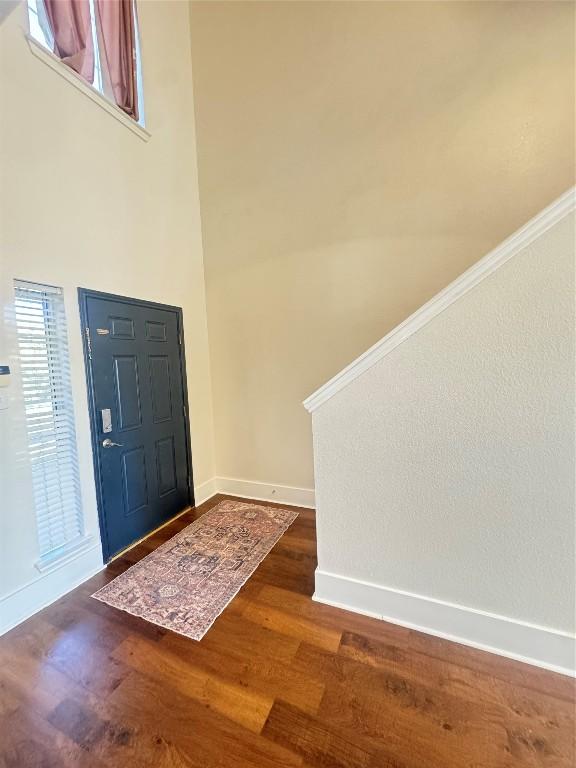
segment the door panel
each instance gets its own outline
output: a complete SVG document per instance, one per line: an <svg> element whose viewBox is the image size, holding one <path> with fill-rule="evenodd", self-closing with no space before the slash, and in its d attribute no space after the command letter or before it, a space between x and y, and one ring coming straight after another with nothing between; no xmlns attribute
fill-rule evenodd
<svg viewBox="0 0 576 768"><path fill-rule="evenodd" d="M159 495L162 496L177 490L177 477L174 444L173 437L168 437L156 442L156 454L158 473L158 483Z"/></svg>
<svg viewBox="0 0 576 768"><path fill-rule="evenodd" d="M102 534L107 559L175 515L191 503L189 440L185 403L185 377L183 351L180 345L181 314L175 308L81 291L83 318L89 330L91 356L88 360L93 432ZM104 434L102 412L109 408L112 429Z"/></svg>
<svg viewBox="0 0 576 768"><path fill-rule="evenodd" d="M152 405L153 419L155 423L172 419L172 403L170 383L170 363L168 355L160 356L155 355L149 357L149 365Z"/></svg>
<svg viewBox="0 0 576 768"><path fill-rule="evenodd" d="M145 453L145 449L141 446L132 450L124 452L121 456L122 475L124 495L124 516L128 515L143 509L148 505L149 501L147 483Z"/></svg>
<svg viewBox="0 0 576 768"><path fill-rule="evenodd" d="M155 321L146 321L146 334L149 341L167 342L166 327L164 323Z"/></svg>
<svg viewBox="0 0 576 768"><path fill-rule="evenodd" d="M115 398L118 410L118 429L122 432L128 429L140 427L142 423L140 392L137 358L134 354L129 356L113 356Z"/></svg>
<svg viewBox="0 0 576 768"><path fill-rule="evenodd" d="M110 316L110 332L113 338L120 339L134 339L135 337L134 326L133 321L129 318Z"/></svg>

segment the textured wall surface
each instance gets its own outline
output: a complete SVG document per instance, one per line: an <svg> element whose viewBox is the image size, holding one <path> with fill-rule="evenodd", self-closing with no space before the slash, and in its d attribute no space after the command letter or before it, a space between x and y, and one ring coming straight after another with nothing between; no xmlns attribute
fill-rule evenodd
<svg viewBox="0 0 576 768"><path fill-rule="evenodd" d="M574 631L574 217L573 213L504 265L317 410L313 415L320 570L467 606L564 631Z"/></svg>
<svg viewBox="0 0 576 768"><path fill-rule="evenodd" d="M194 472L197 484L214 476L211 396L194 135L194 123L188 6L179 2L145 2L139 4L146 116L151 138L147 144L32 54L24 35L28 23L24 2L0 26L0 208L1 212L0 283L0 356L14 367L9 410L0 411L0 549L0 596L40 577L34 566L37 555L34 511L12 307L14 277L63 287L66 301L83 502L87 531L94 534L96 548L99 540L79 313L76 290L78 286L182 306L184 312ZM65 570L58 576L66 586Z"/></svg>
<svg viewBox="0 0 576 768"><path fill-rule="evenodd" d="M192 2L192 45L201 204L215 416L217 475L306 487L313 487L311 425L301 401L574 183L574 5L566 2L309 2Z"/></svg>

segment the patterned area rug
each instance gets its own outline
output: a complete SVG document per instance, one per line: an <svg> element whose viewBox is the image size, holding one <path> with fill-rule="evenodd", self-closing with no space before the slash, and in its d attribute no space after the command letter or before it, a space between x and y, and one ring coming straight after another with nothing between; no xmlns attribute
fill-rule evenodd
<svg viewBox="0 0 576 768"><path fill-rule="evenodd" d="M296 512L252 503L224 500L97 592L92 597L117 608L199 641L297 516Z"/></svg>

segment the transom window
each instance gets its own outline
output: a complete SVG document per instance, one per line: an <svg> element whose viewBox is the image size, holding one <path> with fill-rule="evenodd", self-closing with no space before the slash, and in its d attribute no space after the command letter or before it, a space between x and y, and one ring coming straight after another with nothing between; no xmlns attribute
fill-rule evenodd
<svg viewBox="0 0 576 768"><path fill-rule="evenodd" d="M94 88L144 127L143 92L139 35L135 0L121 0L117 3L109 3L105 0L27 0L30 35L34 40L52 53Z"/></svg>

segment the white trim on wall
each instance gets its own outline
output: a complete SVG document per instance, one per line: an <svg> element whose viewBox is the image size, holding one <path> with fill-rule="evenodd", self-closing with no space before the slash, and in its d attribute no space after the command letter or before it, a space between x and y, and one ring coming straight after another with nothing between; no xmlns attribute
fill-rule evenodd
<svg viewBox="0 0 576 768"><path fill-rule="evenodd" d="M551 227L576 208L576 188L573 187L537 215L521 228L455 280L368 350L307 398L303 403L308 412L312 412L364 373L408 338L418 331L453 303L461 298L516 254L535 240Z"/></svg>
<svg viewBox="0 0 576 768"><path fill-rule="evenodd" d="M380 619L412 629L567 675L575 676L576 637L571 634L428 597L386 587L349 577L341 576L317 569L313 600Z"/></svg>
<svg viewBox="0 0 576 768"><path fill-rule="evenodd" d="M216 477L204 483L195 487L195 502L197 507L218 493L237 496L248 499L273 502L308 508L315 508L314 489L309 489L261 482L257 481L234 478Z"/></svg>
<svg viewBox="0 0 576 768"><path fill-rule="evenodd" d="M217 489L216 478L213 478L197 486L194 486L194 499L196 507L213 497L218 492Z"/></svg>
<svg viewBox="0 0 576 768"><path fill-rule="evenodd" d="M219 493L234 495L249 499L273 502L309 508L314 508L315 503L314 496L314 490L242 479L217 477L215 480Z"/></svg>
<svg viewBox="0 0 576 768"><path fill-rule="evenodd" d="M151 138L151 134L140 124L130 117L98 90L88 83L69 67L62 63L62 61L31 36L26 34L26 39L32 53L41 61L70 83L86 96L134 133L142 140L146 142Z"/></svg>
<svg viewBox="0 0 576 768"><path fill-rule="evenodd" d="M48 573L43 574L12 592L0 598L0 636L63 596L99 572L104 569L101 547L99 542L87 550L83 550L73 558L65 561L60 567L56 567Z"/></svg>

